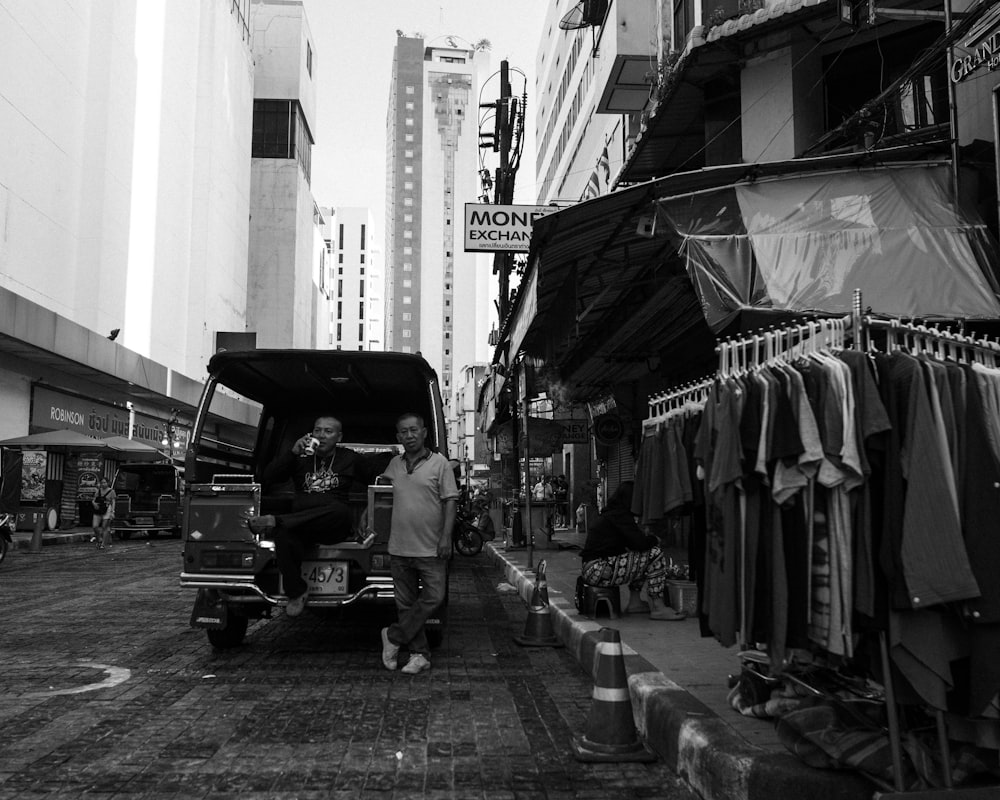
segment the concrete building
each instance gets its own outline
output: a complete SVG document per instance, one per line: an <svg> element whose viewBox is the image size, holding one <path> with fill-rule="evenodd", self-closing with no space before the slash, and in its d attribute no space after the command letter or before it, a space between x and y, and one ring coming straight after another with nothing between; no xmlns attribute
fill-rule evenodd
<svg viewBox="0 0 1000 800"><path fill-rule="evenodd" d="M323 210L325 218L324 236L330 256L329 284L331 297L331 305L327 346L336 349L363 350L383 350L384 322L384 274L381 262L381 248L377 246L373 214L367 207L338 207Z"/></svg>
<svg viewBox="0 0 1000 800"><path fill-rule="evenodd" d="M453 37L425 44L423 38L399 35L394 54L387 118L386 281L385 345L388 350L421 353L438 372L449 418L453 418L457 371L466 365L487 361L489 353L491 261L463 251L462 222L465 202L475 202L480 192L478 181L478 107L480 87L490 61L486 50L459 46Z"/></svg>
<svg viewBox="0 0 1000 800"><path fill-rule="evenodd" d="M258 347L327 347L330 294L319 262L321 250L320 213L311 193L311 155L316 112L315 63L311 32L301 1L280 0L253 5L253 52L255 65L250 203L250 254L246 306L246 329L255 333Z"/></svg>
<svg viewBox="0 0 1000 800"><path fill-rule="evenodd" d="M64 429L97 437L128 436L159 448L165 438L183 443L200 395L206 365L222 337L254 332L260 344L309 346L315 342L321 251L317 211L308 192L308 151L314 92L306 79L314 58L301 2L203 2L191 0L108 3L98 0L32 4L0 0L0 128L5 142L0 163L0 439ZM62 520L71 522L79 489L76 455L46 451L44 496L29 500L56 507ZM209 434L236 444L246 443L257 418L248 404L221 397L209 419ZM281 159L274 152L250 161L259 143L278 144L254 100L284 105L283 120L295 120L298 135ZM285 319L278 319L260 298L272 291L271 303L293 298ZM113 463L106 459L102 469L112 475Z"/></svg>

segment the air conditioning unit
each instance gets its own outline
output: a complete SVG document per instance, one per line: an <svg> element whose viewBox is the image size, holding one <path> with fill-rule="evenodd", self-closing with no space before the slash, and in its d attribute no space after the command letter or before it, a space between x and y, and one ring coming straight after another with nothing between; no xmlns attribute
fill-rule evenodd
<svg viewBox="0 0 1000 800"><path fill-rule="evenodd" d="M582 11L583 21L590 26L597 26L602 25L609 8L609 0L583 0Z"/></svg>

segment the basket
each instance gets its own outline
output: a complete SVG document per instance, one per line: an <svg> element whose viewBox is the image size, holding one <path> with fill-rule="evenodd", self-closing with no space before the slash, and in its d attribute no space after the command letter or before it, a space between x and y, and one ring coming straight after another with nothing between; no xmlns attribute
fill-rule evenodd
<svg viewBox="0 0 1000 800"><path fill-rule="evenodd" d="M674 610L684 612L690 616L697 615L697 585L694 581L678 580L668 580L666 584L669 603Z"/></svg>

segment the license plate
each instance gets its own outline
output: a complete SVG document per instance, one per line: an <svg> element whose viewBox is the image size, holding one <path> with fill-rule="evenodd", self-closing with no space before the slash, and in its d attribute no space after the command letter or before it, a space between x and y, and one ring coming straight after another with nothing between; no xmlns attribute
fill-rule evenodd
<svg viewBox="0 0 1000 800"><path fill-rule="evenodd" d="M349 562L344 561L305 561L302 566L302 576L308 585L309 594L328 595L343 595L348 593Z"/></svg>
<svg viewBox="0 0 1000 800"><path fill-rule="evenodd" d="M153 519L150 517L136 517L133 521L134 525L144 526L142 525L148 526L153 524Z"/></svg>

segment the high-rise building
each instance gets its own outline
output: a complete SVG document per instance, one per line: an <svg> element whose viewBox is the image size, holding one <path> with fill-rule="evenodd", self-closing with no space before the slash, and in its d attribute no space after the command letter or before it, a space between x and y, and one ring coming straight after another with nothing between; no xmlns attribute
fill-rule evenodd
<svg viewBox="0 0 1000 800"><path fill-rule="evenodd" d="M329 255L329 276L327 280L331 296L328 342L322 345L334 349L378 351L383 349L384 321L384 275L381 262L381 249L377 247L372 212L366 207L339 207L331 209L322 209L325 218L324 237Z"/></svg>
<svg viewBox="0 0 1000 800"><path fill-rule="evenodd" d="M246 303L247 329L254 332L259 347L307 347L327 346L330 293L320 266L321 245L318 228L321 216L311 193L311 160L316 114L313 44L307 19L301 2L255 3L253 22L254 86L250 207L250 253Z"/></svg>
<svg viewBox="0 0 1000 800"><path fill-rule="evenodd" d="M443 37L442 44L426 43L421 37L400 35L395 48L387 119L386 266L386 349L421 353L438 372L446 404L453 409L457 372L469 365L489 360L491 260L463 251L463 204L478 201L478 127L480 86L490 61L487 50L457 45L455 37Z"/></svg>

